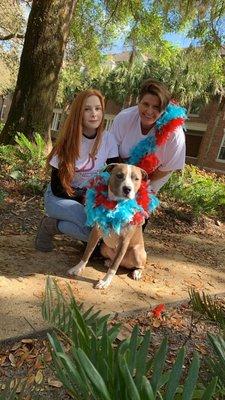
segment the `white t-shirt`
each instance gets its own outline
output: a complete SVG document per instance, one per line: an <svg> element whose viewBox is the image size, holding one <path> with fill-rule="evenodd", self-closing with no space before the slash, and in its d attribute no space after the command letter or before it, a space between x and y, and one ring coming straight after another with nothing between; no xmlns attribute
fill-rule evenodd
<svg viewBox="0 0 225 400"><path fill-rule="evenodd" d="M94 161L90 156L90 155L95 139L90 139L84 136L82 137L82 141L80 154L80 158L76 162L76 172L74 178L72 182L72 187L82 187L84 183L93 178L105 164L107 159L111 158L118 157L118 146L115 139L113 135L106 131L103 134L102 141L100 145ZM58 155L54 155L50 162L50 165L58 169Z"/></svg>
<svg viewBox="0 0 225 400"><path fill-rule="evenodd" d="M123 110L116 116L110 129L111 134L115 137L119 147L119 155L124 159L129 157L131 149L139 142L149 136L154 135L155 131L153 127L147 135L143 135L141 129L141 125L138 106L134 106L127 109ZM182 127L178 127L163 146L159 146L156 153L160 163L158 169L161 171L172 171L184 168L186 151L185 144L185 136ZM170 174L160 179L151 182L151 188L156 192L168 181Z"/></svg>

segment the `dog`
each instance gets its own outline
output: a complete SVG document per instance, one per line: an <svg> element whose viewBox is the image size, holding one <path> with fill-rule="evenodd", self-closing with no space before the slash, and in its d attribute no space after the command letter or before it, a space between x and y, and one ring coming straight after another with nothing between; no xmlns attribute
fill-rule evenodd
<svg viewBox="0 0 225 400"><path fill-rule="evenodd" d="M80 275L85 268L91 255L100 239L102 238L103 242L100 250L103 257L107 259L105 264L109 269L103 279L99 280L94 288L101 289L107 288L110 284L120 265L121 266L132 270L132 278L136 280L140 279L145 266L147 257L145 249L142 228L142 224L133 224L127 223L121 230L119 234L112 230L109 235L106 235L97 224L93 227L84 253L80 262L68 271L68 275ZM110 173L108 185L108 199L112 201L118 201L128 199L135 199L142 182L148 180L147 173L142 169L133 165L123 164L109 164L105 170Z"/></svg>

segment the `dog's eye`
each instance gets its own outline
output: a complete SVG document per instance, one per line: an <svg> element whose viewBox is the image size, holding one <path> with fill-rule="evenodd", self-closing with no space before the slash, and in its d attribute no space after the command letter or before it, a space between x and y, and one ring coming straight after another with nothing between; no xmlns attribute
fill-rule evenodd
<svg viewBox="0 0 225 400"><path fill-rule="evenodd" d="M116 174L116 177L119 179L123 179L124 177L125 176L121 173L117 173L119 174Z"/></svg>
<svg viewBox="0 0 225 400"><path fill-rule="evenodd" d="M138 176L132 176L132 180L139 181L140 180Z"/></svg>

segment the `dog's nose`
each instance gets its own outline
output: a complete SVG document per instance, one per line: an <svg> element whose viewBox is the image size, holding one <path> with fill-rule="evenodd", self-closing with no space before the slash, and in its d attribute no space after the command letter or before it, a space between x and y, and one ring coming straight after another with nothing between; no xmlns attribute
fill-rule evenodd
<svg viewBox="0 0 225 400"><path fill-rule="evenodd" d="M127 196L131 191L131 187L127 186L123 186L122 191L123 189L123 193Z"/></svg>

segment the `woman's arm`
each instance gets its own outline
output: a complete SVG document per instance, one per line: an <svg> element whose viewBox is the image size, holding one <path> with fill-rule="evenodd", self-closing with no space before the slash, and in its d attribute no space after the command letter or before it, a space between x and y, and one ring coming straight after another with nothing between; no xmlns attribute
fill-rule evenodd
<svg viewBox="0 0 225 400"><path fill-rule="evenodd" d="M170 174L171 174L172 171L161 171L157 169L150 175L150 181L155 181L160 179Z"/></svg>
<svg viewBox="0 0 225 400"><path fill-rule="evenodd" d="M117 157L109 158L106 160L106 164L108 165L114 163L122 163L123 162L121 158L119 156Z"/></svg>
<svg viewBox="0 0 225 400"><path fill-rule="evenodd" d="M51 179L51 187L52 193L56 196L61 198L74 200L80 202L78 203L83 203L83 195L85 194L85 190L84 189L83 193L76 194L76 191L74 196L69 196L63 187L61 183L59 175L59 171L57 168L53 167L52 166Z"/></svg>

